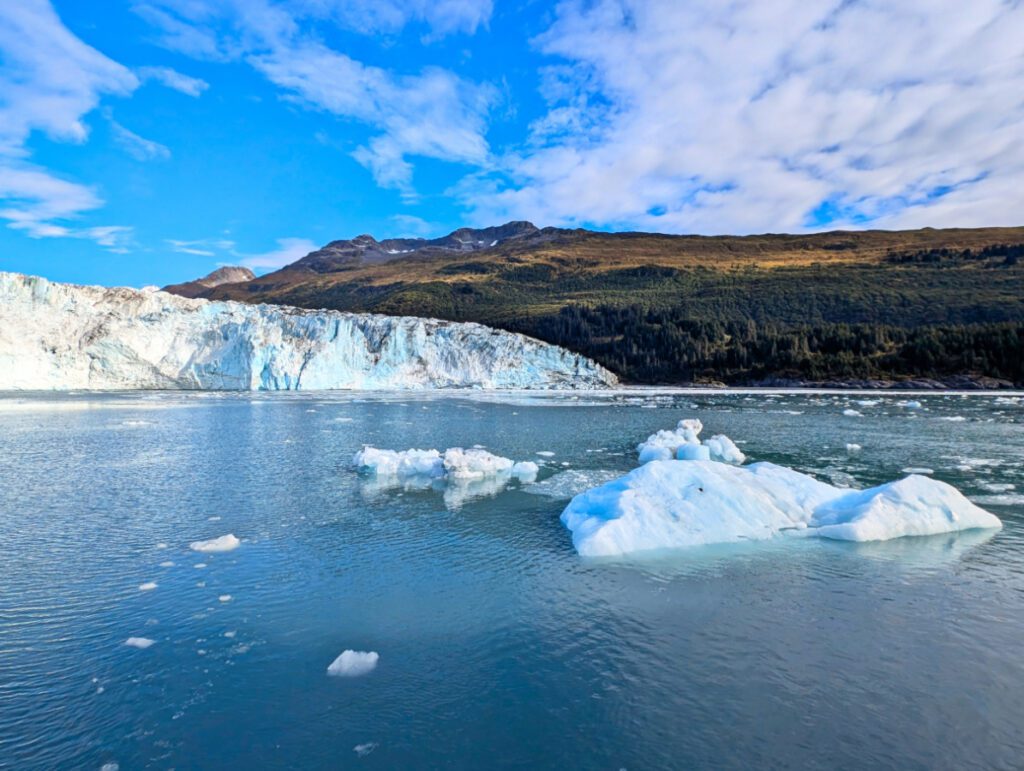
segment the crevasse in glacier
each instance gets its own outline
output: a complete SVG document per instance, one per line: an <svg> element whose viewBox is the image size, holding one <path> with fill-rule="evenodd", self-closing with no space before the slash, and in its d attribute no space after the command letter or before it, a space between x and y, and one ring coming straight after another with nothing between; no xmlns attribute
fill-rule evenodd
<svg viewBox="0 0 1024 771"><path fill-rule="evenodd" d="M537 340L480 325L420 318L305 310L286 307L188 299L161 292L62 284L36 277L0 272L0 390L147 389L268 390L480 388L592 388L616 385L615 376L587 358Z"/></svg>

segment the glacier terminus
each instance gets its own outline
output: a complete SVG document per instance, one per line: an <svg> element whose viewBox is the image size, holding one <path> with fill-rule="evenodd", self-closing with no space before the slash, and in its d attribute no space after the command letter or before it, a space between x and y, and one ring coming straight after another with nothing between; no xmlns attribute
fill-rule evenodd
<svg viewBox="0 0 1024 771"><path fill-rule="evenodd" d="M400 317L189 299L159 291L64 284L26 275L0 272L0 390L111 390L134 389L274 390L482 388L487 389L584 389L616 386L616 376L587 358L528 337L479 325L413 317Z"/></svg>

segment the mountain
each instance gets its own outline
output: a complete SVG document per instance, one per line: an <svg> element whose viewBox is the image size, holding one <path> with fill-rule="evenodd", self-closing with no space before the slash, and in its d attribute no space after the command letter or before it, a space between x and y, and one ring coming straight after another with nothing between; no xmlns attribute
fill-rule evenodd
<svg viewBox="0 0 1024 771"><path fill-rule="evenodd" d="M404 317L393 317L189 299L164 292L61 284L13 273L0 273L0 390L145 389L264 390L476 388L591 388L615 385L615 377L586 358L530 338L473 324Z"/></svg>
<svg viewBox="0 0 1024 771"><path fill-rule="evenodd" d="M241 283L225 284L200 293L209 298L473 321L533 336L591 357L628 381L644 383L725 382L729 384L931 380L960 383L999 381L1022 382L1024 311L1024 228L835 232L802 235L704 236L597 232L579 229L537 228L530 223L516 222L479 230L463 229L438 239L374 239L369 236L335 242L275 272Z"/></svg>
<svg viewBox="0 0 1024 771"><path fill-rule="evenodd" d="M163 290L183 297L194 298L201 296L206 291L225 284L242 283L253 280L256 276L252 270L246 267L236 266L225 266L215 270L202 278L188 282L166 286Z"/></svg>

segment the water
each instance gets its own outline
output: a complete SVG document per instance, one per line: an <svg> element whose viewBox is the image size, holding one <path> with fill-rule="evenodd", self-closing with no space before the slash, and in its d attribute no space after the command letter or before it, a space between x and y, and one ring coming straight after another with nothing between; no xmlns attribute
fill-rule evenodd
<svg viewBox="0 0 1024 771"><path fill-rule="evenodd" d="M213 395L153 394L1 398L0 411L0 764L14 768L271 768L755 768L1019 768L1024 742L1024 401L991 396L924 396L920 412L897 407L900 396L628 393L615 396ZM794 466L827 480L864 486L897 477L905 467L928 467L1003 518L1004 531L858 545L802 539L614 562L582 562L558 520L567 492L632 468L636 442L688 415L735 439L750 457ZM432 490L383 489L354 477L346 464L363 442L392 448L482 445L506 457L542 461L542 485L467 500ZM360 678L328 678L325 668L346 648L380 652L378 669ZM228 534L242 538L240 549L220 555L191 552L188 542ZM145 651L123 645L130 635L157 641ZM865 449L849 457L848 441Z"/></svg>

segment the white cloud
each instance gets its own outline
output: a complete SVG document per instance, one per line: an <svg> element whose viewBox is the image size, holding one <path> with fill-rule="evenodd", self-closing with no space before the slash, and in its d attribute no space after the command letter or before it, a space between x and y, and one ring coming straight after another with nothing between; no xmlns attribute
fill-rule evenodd
<svg viewBox="0 0 1024 771"><path fill-rule="evenodd" d="M202 0L153 0L140 8L140 14L164 32L163 44L192 56L246 61L283 91L285 98L302 105L367 124L378 133L351 155L371 172L379 185L399 190L408 199L414 199L412 156L476 165L487 162L489 148L485 138L487 117L498 96L494 87L469 82L442 68L426 68L415 74L401 74L366 64L326 45L318 38L317 23L329 19L365 32L396 28L416 20L426 23L435 33L475 29L490 16L490 0L446 0L437 4L419 0L385 0L381 3L304 0L272 4L264 0L216 4Z"/></svg>
<svg viewBox="0 0 1024 771"><path fill-rule="evenodd" d="M897 4L878 0L739 0L727 4L714 0L599 0L593 3L562 2L550 29L536 43L543 52L567 62L544 73L544 92L550 101L548 113L534 123L529 140L487 172L468 178L457 191L479 222L524 218L565 225L592 223L671 231L736 232L801 230L830 219L833 225L933 226L1019 224L1024 201L1024 44L1024 5L996 0L905 0Z"/></svg>
<svg viewBox="0 0 1024 771"><path fill-rule="evenodd" d="M401 229L396 237L422 237L427 236L437 231L437 225L417 216L402 214L397 214L389 218Z"/></svg>
<svg viewBox="0 0 1024 771"><path fill-rule="evenodd" d="M126 128L115 120L108 114L108 119L113 139L127 152L137 160L144 161L159 159L167 160L171 155L169 148L155 141L146 139Z"/></svg>
<svg viewBox="0 0 1024 771"><path fill-rule="evenodd" d="M242 257L238 264L254 269L276 269L292 263L320 247L310 239L300 238L282 238L277 240L277 249L261 254L243 254L235 252L233 256Z"/></svg>
<svg viewBox="0 0 1024 771"><path fill-rule="evenodd" d="M234 253L236 245L234 241L226 238L205 238L207 239L190 240L166 239L165 243L175 252L193 255L214 257L223 252Z"/></svg>
<svg viewBox="0 0 1024 771"><path fill-rule="evenodd" d="M130 230L121 226L74 227L69 223L104 203L93 188L60 178L29 161L26 143L33 132L41 132L55 141L85 142L89 132L81 118L97 106L102 94L129 94L138 86L138 80L130 71L79 40L62 23L47 0L24 0L0 4L0 136L0 215L13 227L33 237L85 237L114 250L124 249Z"/></svg>
<svg viewBox="0 0 1024 771"><path fill-rule="evenodd" d="M157 82L167 87L189 96L196 97L200 96L209 86L207 82L201 79L185 75L171 68L165 67L140 67L135 72L142 82Z"/></svg>

